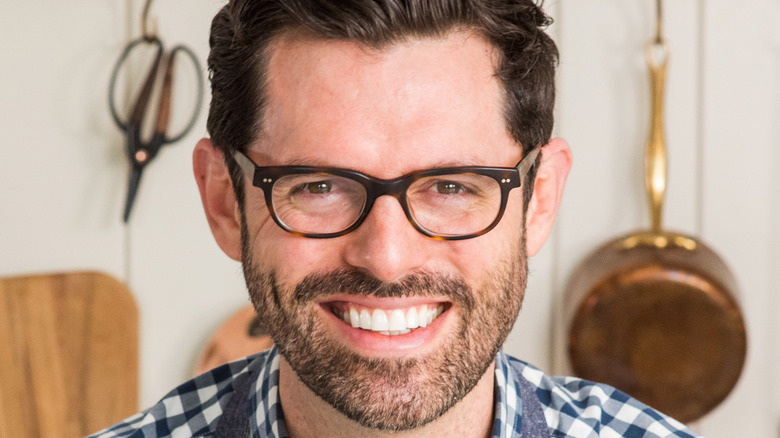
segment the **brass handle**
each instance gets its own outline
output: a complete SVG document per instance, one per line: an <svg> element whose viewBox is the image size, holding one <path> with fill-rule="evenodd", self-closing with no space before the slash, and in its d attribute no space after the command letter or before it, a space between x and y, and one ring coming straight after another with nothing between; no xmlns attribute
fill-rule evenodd
<svg viewBox="0 0 780 438"><path fill-rule="evenodd" d="M677 233L648 231L646 232L634 233L616 242L614 247L620 250L630 250L639 247L650 247L659 249L674 248L684 249L690 251L695 251L698 245L697 241L690 237Z"/></svg>
<svg viewBox="0 0 780 438"><path fill-rule="evenodd" d="M659 39L646 45L645 54L651 77L651 95L652 109L650 133L646 148L645 163L645 182L651 213L651 231L661 233L661 218L666 188L667 170L667 157L663 117L663 103L668 55L668 47L663 40Z"/></svg>
<svg viewBox="0 0 780 438"><path fill-rule="evenodd" d="M651 229L646 232L632 234L616 243L616 247L622 250L630 249L640 246L654 247L660 249L671 247L681 248L692 251L698 246L695 240L687 236L663 231L661 225L663 205L666 190L667 170L667 155L663 117L663 104L668 56L668 45L659 37L645 46L645 53L651 77L651 98L652 108L650 132L646 147L645 160L645 184L651 211Z"/></svg>

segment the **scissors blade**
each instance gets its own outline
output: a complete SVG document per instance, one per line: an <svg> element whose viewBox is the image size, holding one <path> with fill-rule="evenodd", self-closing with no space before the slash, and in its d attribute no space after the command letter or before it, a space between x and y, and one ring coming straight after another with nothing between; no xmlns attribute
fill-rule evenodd
<svg viewBox="0 0 780 438"><path fill-rule="evenodd" d="M148 72L142 88L135 103L126 128L126 151L131 164L126 200L123 216L123 222L127 223L137 194L142 172L145 166L153 157L159 147L156 143L150 144L144 143L141 137L144 117L160 68L163 57L162 45L158 43L158 49L153 62Z"/></svg>
<svg viewBox="0 0 780 438"><path fill-rule="evenodd" d="M127 223L136 197L144 165L133 162L131 166L131 170L128 182L128 187L124 211L123 214L123 222Z"/></svg>

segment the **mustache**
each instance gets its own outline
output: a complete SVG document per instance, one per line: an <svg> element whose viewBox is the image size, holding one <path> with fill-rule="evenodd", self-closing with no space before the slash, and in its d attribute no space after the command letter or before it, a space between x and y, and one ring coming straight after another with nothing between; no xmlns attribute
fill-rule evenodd
<svg viewBox="0 0 780 438"><path fill-rule="evenodd" d="M473 308L475 299L473 291L461 277L429 272L422 272L411 274L396 282L387 283L365 272L345 270L336 270L326 273L310 274L297 284L293 292L293 300L298 303L306 303L325 296L340 294L349 294L382 298L425 297L446 297L453 302L463 305L468 309Z"/></svg>

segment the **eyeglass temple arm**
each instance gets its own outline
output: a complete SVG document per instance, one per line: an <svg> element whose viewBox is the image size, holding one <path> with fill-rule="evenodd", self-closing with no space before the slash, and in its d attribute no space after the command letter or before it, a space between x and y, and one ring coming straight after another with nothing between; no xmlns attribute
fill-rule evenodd
<svg viewBox="0 0 780 438"><path fill-rule="evenodd" d="M254 180L255 164L245 155L239 151L234 151L233 157L241 168L245 175L253 180Z"/></svg>
<svg viewBox="0 0 780 438"><path fill-rule="evenodd" d="M536 161L542 147L536 146L522 159L516 168L518 171L521 178L525 176Z"/></svg>

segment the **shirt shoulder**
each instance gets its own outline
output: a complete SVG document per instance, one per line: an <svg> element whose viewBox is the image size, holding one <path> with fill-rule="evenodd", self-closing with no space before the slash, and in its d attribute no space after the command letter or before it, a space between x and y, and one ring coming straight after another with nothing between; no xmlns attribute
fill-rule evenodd
<svg viewBox="0 0 780 438"><path fill-rule="evenodd" d="M264 363L269 352L265 351L218 367L182 384L165 395L158 403L147 409L88 437L89 438L121 438L182 437L208 437L214 434L217 422L233 394L234 390L232 383L237 379L246 374L258 363Z"/></svg>
<svg viewBox="0 0 780 438"><path fill-rule="evenodd" d="M537 368L517 359L506 356L516 377L521 376L535 387L535 393L543 407L544 415L554 437L596 437L665 438L669 437L688 438L700 438L700 436L676 420L652 408L611 386L573 377L549 376Z"/></svg>

